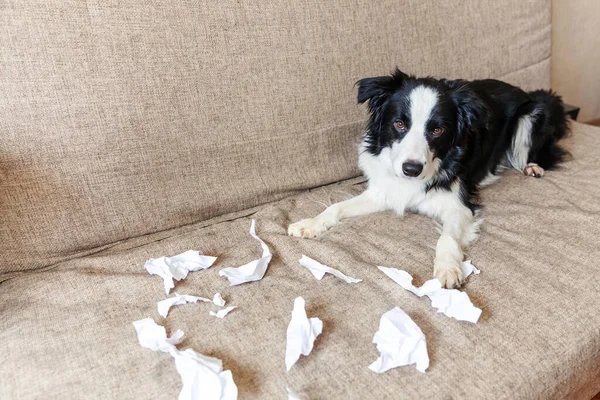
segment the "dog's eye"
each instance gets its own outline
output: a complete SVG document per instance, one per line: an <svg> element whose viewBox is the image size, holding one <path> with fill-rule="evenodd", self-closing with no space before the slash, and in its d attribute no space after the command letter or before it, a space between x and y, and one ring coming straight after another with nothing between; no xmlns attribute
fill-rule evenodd
<svg viewBox="0 0 600 400"><path fill-rule="evenodd" d="M438 127L436 128L432 131L432 132L434 136L439 136L445 131L442 128Z"/></svg>
<svg viewBox="0 0 600 400"><path fill-rule="evenodd" d="M396 121L394 124L397 130L401 132L403 132L407 129L406 128L405 124L401 121Z"/></svg>

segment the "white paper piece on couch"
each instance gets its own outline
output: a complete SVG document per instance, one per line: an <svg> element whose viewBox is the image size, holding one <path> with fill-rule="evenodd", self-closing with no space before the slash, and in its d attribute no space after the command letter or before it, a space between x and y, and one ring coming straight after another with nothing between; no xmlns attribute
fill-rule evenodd
<svg viewBox="0 0 600 400"><path fill-rule="evenodd" d="M178 330L168 339L164 327L156 324L150 317L133 323L138 335L138 339L141 345L154 351L168 352L175 360L176 368L183 382L183 386L178 398L180 400L208 399L213 400L237 400L237 387L234 382L230 371L223 371L221 360L199 354L190 349L180 351L175 346L180 343L184 334L182 330Z"/></svg>
<svg viewBox="0 0 600 400"><path fill-rule="evenodd" d="M465 278L472 274L480 274L481 271L474 266L471 262L472 261L468 260L462 262L461 267L465 276Z"/></svg>
<svg viewBox="0 0 600 400"><path fill-rule="evenodd" d="M336 269L323 264L309 257L302 255L302 257L299 261L299 263L310 271L316 279L320 280L324 277L325 273L331 274L347 283L359 283L363 280L349 277Z"/></svg>
<svg viewBox="0 0 600 400"><path fill-rule="evenodd" d="M216 293L213 297L212 302L216 305L220 307L226 306L225 305L226 303L220 293Z"/></svg>
<svg viewBox="0 0 600 400"><path fill-rule="evenodd" d="M234 267L224 268L219 271L219 275L227 277L231 286L242 284L247 282L256 281L262 279L266 272L269 263L272 257L272 255L266 244L256 235L255 228L255 220L253 219L251 223L250 231L250 235L259 242L262 249L263 250L262 257L239 267Z"/></svg>
<svg viewBox="0 0 600 400"><path fill-rule="evenodd" d="M150 318L146 318L144 319L133 322L134 327L137 333L138 339L141 346L148 348L154 351L170 352L171 349L181 342L184 334L182 330L177 330L171 337L167 337L166 331L164 327L156 324L154 320Z"/></svg>
<svg viewBox="0 0 600 400"><path fill-rule="evenodd" d="M429 366L429 359L427 351L426 339L420 328L414 322L402 309L396 307L382 315L380 322L379 329L374 336L373 343L375 343L380 354L379 358L368 367L376 373L382 373L392 368L408 365L415 364L417 370L424 373Z"/></svg>
<svg viewBox="0 0 600 400"><path fill-rule="evenodd" d="M180 280L186 278L189 272L197 271L209 268L215 261L217 257L205 256L201 251L189 250L181 254L171 257L160 257L156 259L151 259L146 262L144 266L147 271L152 275L158 275L163 279L166 295L174 286L173 280Z"/></svg>
<svg viewBox="0 0 600 400"><path fill-rule="evenodd" d="M308 319L305 309L305 300L301 297L297 297L294 302L294 306L290 322L287 329L287 339L285 361L287 371L289 371L299 358L301 354L307 356L312 351L315 339L322 333L322 321L318 318L312 318Z"/></svg>
<svg viewBox="0 0 600 400"><path fill-rule="evenodd" d="M466 293L453 289L448 289L442 288L441 283L438 279L432 279L427 281L419 288L415 287L412 283L413 278L408 272L398 269L379 266L378 268L394 281L405 289L421 297L425 295L431 299L432 306L442 313L452 318L462 321L477 322L482 312L482 310L474 306Z"/></svg>
<svg viewBox="0 0 600 400"><path fill-rule="evenodd" d="M195 303L199 301L206 302L213 302L212 300L205 298L196 296L186 295L182 295L175 293L173 297L162 300L157 303L157 308L158 312L162 317L166 318L171 307L175 305L180 305L188 303Z"/></svg>
<svg viewBox="0 0 600 400"><path fill-rule="evenodd" d="M237 399L238 391L230 370L223 371L222 361L216 358L205 356L196 352L189 348L183 351L173 348L169 352L175 360L176 368L182 380L183 386L178 398L180 400L192 400L196 399L209 400L233 400Z"/></svg>
<svg viewBox="0 0 600 400"><path fill-rule="evenodd" d="M212 316L214 316L221 319L225 317L228 313L237 308L237 306L229 306L229 307L216 311L218 312L210 311L209 310L209 314Z"/></svg>

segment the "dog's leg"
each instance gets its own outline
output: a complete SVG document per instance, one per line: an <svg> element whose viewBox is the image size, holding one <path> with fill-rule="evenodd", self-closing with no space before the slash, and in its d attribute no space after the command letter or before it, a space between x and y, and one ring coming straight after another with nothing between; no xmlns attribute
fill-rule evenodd
<svg viewBox="0 0 600 400"><path fill-rule="evenodd" d="M471 238L474 224L478 224L474 218L470 209L462 205L441 210L440 217L442 224L442 231L436 247L436 255L434 265L434 277L439 279L444 287L449 288L455 288L460 286L463 282L465 278L461 265L464 257L463 248Z"/></svg>
<svg viewBox="0 0 600 400"><path fill-rule="evenodd" d="M314 218L304 219L292 224L288 228L288 235L293 236L307 238L313 238L338 223L341 219L368 214L384 210L384 206L374 198L368 190L353 198L332 205L320 214Z"/></svg>

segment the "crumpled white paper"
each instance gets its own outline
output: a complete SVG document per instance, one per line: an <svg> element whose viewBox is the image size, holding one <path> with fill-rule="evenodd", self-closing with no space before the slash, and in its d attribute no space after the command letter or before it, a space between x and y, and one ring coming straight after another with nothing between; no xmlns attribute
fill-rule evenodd
<svg viewBox="0 0 600 400"><path fill-rule="evenodd" d="M255 220L253 219L251 223L250 231L250 235L259 242L262 249L263 250L262 257L239 267L234 267L224 268L219 271L219 275L227 277L231 286L242 284L247 282L256 281L262 279L265 274L269 263L272 257L272 255L266 244L256 235L255 226Z"/></svg>
<svg viewBox="0 0 600 400"><path fill-rule="evenodd" d="M427 351L426 339L420 328L414 322L402 309L396 307L382 315L380 322L379 330L375 333L373 341L377 346L380 356L377 360L370 365L368 368L377 373L382 373L392 368L408 365L416 364L417 370L424 373L429 366L429 359Z"/></svg>
<svg viewBox="0 0 600 400"><path fill-rule="evenodd" d="M155 351L169 352L171 348L180 343L184 334L182 330L177 330L171 337L167 337L165 328L163 326L157 325L153 319L149 318L144 319L133 322L134 327L137 333L140 345Z"/></svg>
<svg viewBox="0 0 600 400"><path fill-rule="evenodd" d="M226 304L225 300L222 297L220 293L216 293L213 297L213 298L212 302L216 305L222 307Z"/></svg>
<svg viewBox="0 0 600 400"><path fill-rule="evenodd" d="M472 274L480 274L481 271L474 266L469 259L466 261L462 262L461 267L465 276L465 278Z"/></svg>
<svg viewBox="0 0 600 400"><path fill-rule="evenodd" d="M176 368L183 382L183 386L178 398L180 400L190 400L194 399L211 400L233 400L237 399L238 391L230 370L223 371L222 361L216 358L206 356L197 353L189 348L183 351L172 348L170 354L174 357Z"/></svg>
<svg viewBox="0 0 600 400"><path fill-rule="evenodd" d="M455 289L448 289L442 288L441 282L437 279L432 279L427 281L419 288L415 287L412 283L413 278L408 272L398 269L379 266L378 268L389 277L405 289L421 297L425 295L429 297L434 308L448 316L461 321L477 322L482 312L482 310L474 306L466 293ZM473 272L478 273L476 268L473 267Z"/></svg>
<svg viewBox="0 0 600 400"><path fill-rule="evenodd" d="M302 257L299 261L299 263L310 271L316 279L321 280L326 272L333 275L347 283L358 283L363 280L349 277L336 269L323 264L309 257L302 255Z"/></svg>
<svg viewBox="0 0 600 400"><path fill-rule="evenodd" d="M183 386L178 398L180 400L233 400L237 399L237 387L234 382L230 370L223 371L222 360L202 355L190 349L180 351L174 346L180 343L183 336L183 331L179 330L169 338L167 338L165 328L156 324L150 317L133 323L138 335L138 340L142 346L157 351L167 352L174 358L177 370L182 380Z"/></svg>
<svg viewBox="0 0 600 400"><path fill-rule="evenodd" d="M215 261L217 257L205 256L201 251L189 250L181 254L171 257L160 257L156 259L151 259L146 262L144 266L150 275L159 275L164 281L164 287L167 295L174 286L173 280L180 280L186 278L189 272L197 271L209 268Z"/></svg>
<svg viewBox="0 0 600 400"><path fill-rule="evenodd" d="M309 355L313 348L314 342L317 336L321 334L322 330L322 321L318 318L312 318L308 319L305 309L305 300L301 297L297 297L294 302L294 306L290 322L287 329L287 341L285 359L287 371L289 371L299 358L301 354L306 356Z"/></svg>
<svg viewBox="0 0 600 400"><path fill-rule="evenodd" d="M158 312L162 317L166 318L171 307L175 305L180 305L188 303L196 303L197 301L208 302L206 303L214 302L209 299L201 297L194 296L188 295L182 295L175 293L173 297L162 300L157 303L157 308Z"/></svg>
<svg viewBox="0 0 600 400"><path fill-rule="evenodd" d="M218 312L210 311L209 310L209 314L218 318L224 318L228 313L237 308L237 306L229 306L229 307L216 311Z"/></svg>

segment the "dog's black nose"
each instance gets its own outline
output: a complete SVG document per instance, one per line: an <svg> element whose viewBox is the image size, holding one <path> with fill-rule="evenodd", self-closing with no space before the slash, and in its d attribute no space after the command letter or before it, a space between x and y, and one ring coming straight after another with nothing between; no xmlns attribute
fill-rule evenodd
<svg viewBox="0 0 600 400"><path fill-rule="evenodd" d="M404 174L405 175L409 177L415 177L419 175L422 171L423 169L423 164L418 162L410 161L402 164L402 170Z"/></svg>

